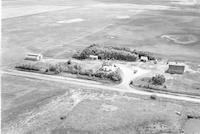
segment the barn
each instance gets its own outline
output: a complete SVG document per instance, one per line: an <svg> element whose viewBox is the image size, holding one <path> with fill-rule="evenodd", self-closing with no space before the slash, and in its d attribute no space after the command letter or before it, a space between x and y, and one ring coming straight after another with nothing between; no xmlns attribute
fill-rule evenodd
<svg viewBox="0 0 200 134"><path fill-rule="evenodd" d="M24 60L38 61L42 60L43 56L40 54L27 54Z"/></svg>
<svg viewBox="0 0 200 134"><path fill-rule="evenodd" d="M185 70L185 65L180 63L176 63L172 62L173 63L169 63L169 67L167 71L165 72L172 74L183 74Z"/></svg>

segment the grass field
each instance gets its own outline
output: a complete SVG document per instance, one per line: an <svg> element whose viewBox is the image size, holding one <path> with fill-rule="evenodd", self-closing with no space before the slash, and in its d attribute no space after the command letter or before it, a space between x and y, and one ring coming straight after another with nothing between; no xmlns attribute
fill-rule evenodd
<svg viewBox="0 0 200 134"><path fill-rule="evenodd" d="M184 123L187 119L187 115L197 116L200 115L199 106L200 105L188 103L177 103L165 101L159 101L151 100L145 97L141 97L127 94L119 94L118 92L97 90L82 87L78 87L75 85L70 85L54 82L42 81L14 76L3 75L2 79L3 83L2 94L2 132L6 133L25 134L29 133L36 134L40 133L49 134L62 134L70 133L74 134L99 133L111 133L115 134L128 133L136 133L140 134L155 133L180 133L183 129Z"/></svg>

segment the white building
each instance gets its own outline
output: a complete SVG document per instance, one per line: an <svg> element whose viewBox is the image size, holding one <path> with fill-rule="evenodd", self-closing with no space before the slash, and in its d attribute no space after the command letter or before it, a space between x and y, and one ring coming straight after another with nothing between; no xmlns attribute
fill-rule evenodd
<svg viewBox="0 0 200 134"><path fill-rule="evenodd" d="M148 57L144 56L141 56L140 59L141 61L146 62L148 61Z"/></svg>
<svg viewBox="0 0 200 134"><path fill-rule="evenodd" d="M98 60L98 56L94 55L89 55L89 59L94 60Z"/></svg>
<svg viewBox="0 0 200 134"><path fill-rule="evenodd" d="M42 60L43 56L40 54L28 54L26 55L24 60L38 61Z"/></svg>

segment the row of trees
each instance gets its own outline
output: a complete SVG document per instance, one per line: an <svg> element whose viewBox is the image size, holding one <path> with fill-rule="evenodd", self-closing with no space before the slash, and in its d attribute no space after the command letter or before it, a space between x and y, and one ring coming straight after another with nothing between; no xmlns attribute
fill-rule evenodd
<svg viewBox="0 0 200 134"><path fill-rule="evenodd" d="M32 71L40 71L40 68L32 64L29 63L25 64L18 65L14 68L25 70Z"/></svg>
<svg viewBox="0 0 200 134"><path fill-rule="evenodd" d="M21 69L29 71L36 71L42 73L53 74L51 73L57 74L62 73L62 72L74 74L83 75L91 77L97 77L103 79L109 79L113 81L120 81L121 79L121 77L118 70L114 72L108 73L101 71L94 71L91 69L83 69L79 63L73 62L71 61L67 61L69 62L63 62L52 64L48 64L41 62L37 64L33 63L26 63L19 65L16 66L17 69Z"/></svg>

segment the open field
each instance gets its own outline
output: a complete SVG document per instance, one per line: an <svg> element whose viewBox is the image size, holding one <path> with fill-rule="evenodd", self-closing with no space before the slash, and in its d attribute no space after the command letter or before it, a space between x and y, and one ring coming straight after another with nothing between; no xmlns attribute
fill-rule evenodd
<svg viewBox="0 0 200 134"><path fill-rule="evenodd" d="M187 115L200 116L199 106L198 104L184 103L174 103L170 101L159 101L151 100L145 97L141 97L127 94L120 94L117 92L87 88L62 83L43 81L15 76L3 75L2 79L3 83L2 94L3 104L2 115L2 132L10 134L13 133L17 134L28 133L36 134L40 133L47 134L53 134L57 133L61 134L68 133L76 134L81 133L113 133L117 134L126 133L137 133L142 134L162 132L169 133L179 133L184 130L184 123L187 119Z"/></svg>

